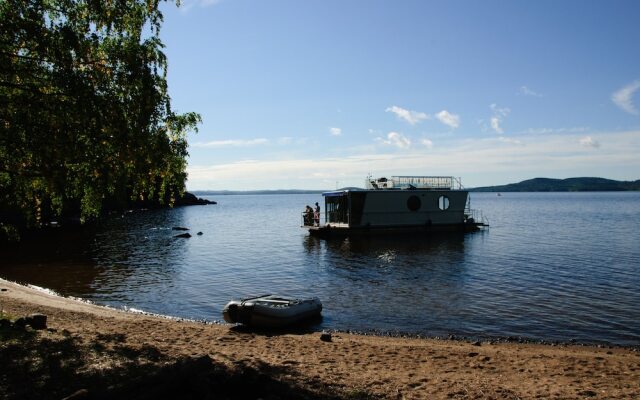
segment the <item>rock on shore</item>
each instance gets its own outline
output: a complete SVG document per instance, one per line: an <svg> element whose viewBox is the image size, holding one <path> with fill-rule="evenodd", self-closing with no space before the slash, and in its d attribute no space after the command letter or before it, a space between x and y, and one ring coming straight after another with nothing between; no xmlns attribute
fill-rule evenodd
<svg viewBox="0 0 640 400"><path fill-rule="evenodd" d="M217 202L199 198L193 194L186 191L181 198L177 199L173 206L177 207L179 206L202 205L217 204Z"/></svg>

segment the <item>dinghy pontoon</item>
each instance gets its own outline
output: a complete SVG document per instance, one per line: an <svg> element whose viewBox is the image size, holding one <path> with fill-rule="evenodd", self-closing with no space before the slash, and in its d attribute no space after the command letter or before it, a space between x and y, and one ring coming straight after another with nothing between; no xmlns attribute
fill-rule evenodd
<svg viewBox="0 0 640 400"><path fill-rule="evenodd" d="M322 304L318 298L298 299L274 295L266 295L262 296L230 301L223 309L223 316L225 321L231 323L239 323L253 327L270 328L278 328L298 323L316 316L320 315L322 308Z"/></svg>

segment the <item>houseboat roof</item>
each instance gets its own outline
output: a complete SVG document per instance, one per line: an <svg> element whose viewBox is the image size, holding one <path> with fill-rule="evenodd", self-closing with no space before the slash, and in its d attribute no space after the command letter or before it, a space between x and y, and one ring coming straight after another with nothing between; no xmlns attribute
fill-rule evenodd
<svg viewBox="0 0 640 400"><path fill-rule="evenodd" d="M391 176L391 178L382 177L375 179L368 177L365 182L365 188L350 188L327 192L323 193L323 196L328 197L342 196L349 192L380 190L460 190L464 189L459 178L448 176Z"/></svg>

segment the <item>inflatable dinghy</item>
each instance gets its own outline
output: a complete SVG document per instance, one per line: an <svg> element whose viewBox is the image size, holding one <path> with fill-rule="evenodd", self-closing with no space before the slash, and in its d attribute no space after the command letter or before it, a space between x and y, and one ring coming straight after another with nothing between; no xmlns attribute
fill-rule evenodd
<svg viewBox="0 0 640 400"><path fill-rule="evenodd" d="M320 315L322 308L322 304L318 298L299 299L273 295L262 296L230 301L223 309L223 316L225 321L231 323L239 323L253 327L268 328L278 328L298 323L307 319Z"/></svg>

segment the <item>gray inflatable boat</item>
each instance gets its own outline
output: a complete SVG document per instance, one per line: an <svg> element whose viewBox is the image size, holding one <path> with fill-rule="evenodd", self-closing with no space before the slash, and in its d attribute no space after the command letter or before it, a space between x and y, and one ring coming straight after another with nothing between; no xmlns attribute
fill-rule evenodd
<svg viewBox="0 0 640 400"><path fill-rule="evenodd" d="M322 304L318 298L297 299L283 296L271 295L265 295L261 296L239 300L233 300L226 304L223 310L223 316L225 321L231 323L239 323L253 327L268 328L279 328L298 323L313 317L319 316L322 310Z"/></svg>

